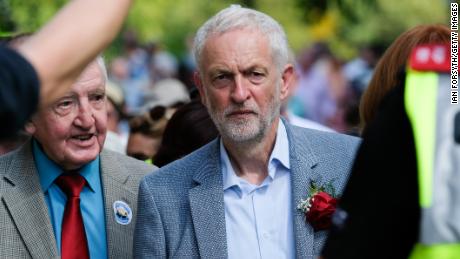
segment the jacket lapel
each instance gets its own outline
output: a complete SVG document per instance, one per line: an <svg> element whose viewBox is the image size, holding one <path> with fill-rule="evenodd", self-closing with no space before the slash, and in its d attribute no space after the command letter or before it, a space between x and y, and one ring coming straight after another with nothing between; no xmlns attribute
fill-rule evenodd
<svg viewBox="0 0 460 259"><path fill-rule="evenodd" d="M103 190L105 213L108 254L109 258L125 258L126 256L130 257L130 251L132 251L132 240L135 222L135 216L137 195L127 188L125 184L128 181L129 175L119 173L126 170L123 165L118 162L115 158L104 152L101 152L101 175ZM126 225L122 225L116 221L113 205L115 201L121 201L127 204L132 209L132 219L130 223ZM127 237L121 241L120 237Z"/></svg>
<svg viewBox="0 0 460 259"><path fill-rule="evenodd" d="M297 209L297 206L301 199L305 199L308 195L308 191L310 180L314 178L313 168L318 164L318 159L315 155L311 145L308 140L298 141L299 139L296 135L294 129L286 121L285 124L289 141L291 172L292 200L293 215L294 219L293 225L294 229L296 253L296 258L310 258L313 256L314 238L314 229L306 222L304 213Z"/></svg>
<svg viewBox="0 0 460 259"><path fill-rule="evenodd" d="M227 244L225 224L224 198L223 195L223 181L220 166L219 145L219 141L215 140L209 147L209 153L206 159L194 175L194 180L197 185L189 191L189 198L193 223L195 232L201 258L227 258Z"/></svg>
<svg viewBox="0 0 460 259"><path fill-rule="evenodd" d="M38 173L35 166L31 148L31 142L29 141L21 147L12 163L11 168L4 178L9 184L2 197L4 203L11 215L12 219L17 227L19 233L32 257L33 258L54 258L58 257L57 247L53 230L43 192L40 185Z"/></svg>
<svg viewBox="0 0 460 259"><path fill-rule="evenodd" d="M223 181L220 166L219 145L219 141L216 140L209 149L208 158L196 172L194 178L197 184L189 193L190 204L195 231L201 257L206 258L227 258L227 248L225 222L225 214L223 194ZM291 174L293 219L296 253L296 258L311 258L314 253L313 249L314 245L314 230L305 220L304 214L296 208L301 199L307 198L310 180L315 179L313 169L318 163L318 159L315 155L312 146L307 140L300 143L294 129L284 120L289 141L290 154Z"/></svg>

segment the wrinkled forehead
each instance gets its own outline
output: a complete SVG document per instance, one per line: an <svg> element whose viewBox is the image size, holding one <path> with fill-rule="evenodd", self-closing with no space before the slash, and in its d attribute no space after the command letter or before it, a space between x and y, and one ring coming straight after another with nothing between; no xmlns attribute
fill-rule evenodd
<svg viewBox="0 0 460 259"><path fill-rule="evenodd" d="M102 67L95 61L87 66L80 75L72 86L70 91L76 92L80 92L83 90L101 89L105 91L106 81L105 74Z"/></svg>
<svg viewBox="0 0 460 259"><path fill-rule="evenodd" d="M273 50L270 44L269 37L258 29L250 28L236 28L228 31L210 34L204 42L200 61L198 65L199 70L202 70L206 59L211 54L218 53L222 51L221 44L226 44L229 48L225 51L235 51L245 53L243 52L251 53L255 51L258 52L259 48L251 50L247 45L250 43L255 43L266 51L268 52L263 55L269 57L273 59Z"/></svg>

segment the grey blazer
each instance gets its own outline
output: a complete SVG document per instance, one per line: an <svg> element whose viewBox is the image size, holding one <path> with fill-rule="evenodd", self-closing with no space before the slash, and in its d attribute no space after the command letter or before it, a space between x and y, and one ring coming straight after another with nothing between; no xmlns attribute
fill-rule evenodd
<svg viewBox="0 0 460 259"><path fill-rule="evenodd" d="M59 258L54 233L44 195L39 182L39 178L32 153L30 140L19 149L0 158L0 258ZM109 258L132 258L132 237L135 223L134 219L129 225L121 225L116 222L112 206L115 201L120 200L125 202L132 208L134 218L137 212L137 194L139 181L146 173L154 171L154 167L145 163L114 152L104 150L100 155L101 167L101 177L104 195L106 228Z"/></svg>
<svg viewBox="0 0 460 259"><path fill-rule="evenodd" d="M219 151L219 142L217 139L187 156L160 169L157 173L146 176L141 182L139 193L137 220L134 241L134 258L227 258L227 252L223 187L223 179L221 171ZM304 214L296 209L298 203L307 197L310 180L325 182L332 181L339 194L345 185L359 140L353 137L332 133L328 133L286 125L290 149L290 157L291 171L293 216L296 253L296 258L310 258L319 254L328 231L314 232L312 227L305 221Z"/></svg>

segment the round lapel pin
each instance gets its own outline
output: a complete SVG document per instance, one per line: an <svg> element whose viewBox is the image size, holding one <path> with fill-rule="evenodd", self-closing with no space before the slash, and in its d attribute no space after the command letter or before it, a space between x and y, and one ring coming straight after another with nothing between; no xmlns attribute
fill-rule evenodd
<svg viewBox="0 0 460 259"><path fill-rule="evenodd" d="M132 211L128 204L122 201L115 201L113 204L113 206L115 217L116 222L123 225L127 225L131 222L132 216Z"/></svg>

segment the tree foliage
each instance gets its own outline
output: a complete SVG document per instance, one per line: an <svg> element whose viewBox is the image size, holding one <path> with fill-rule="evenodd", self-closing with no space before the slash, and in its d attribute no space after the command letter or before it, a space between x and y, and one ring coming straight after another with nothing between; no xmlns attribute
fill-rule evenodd
<svg viewBox="0 0 460 259"><path fill-rule="evenodd" d="M296 52L315 41L325 41L330 43L334 51L341 56L347 58L354 55L358 46L377 42L387 44L405 30L415 25L423 23L448 23L449 13L449 1L415 0L300 0L242 0L238 1L224 0L215 1L201 0L178 0L174 1L164 0L136 0L131 10L124 29L133 28L143 42L152 41L161 42L163 46L179 56L186 52L185 40L192 35L204 21L221 9L235 3L261 10L274 17L285 27L291 45ZM19 31L24 32L37 30L41 26L61 7L65 4L68 0L35 0L31 1L15 0L0 0L0 32ZM120 46L115 44L112 49L116 50Z"/></svg>

